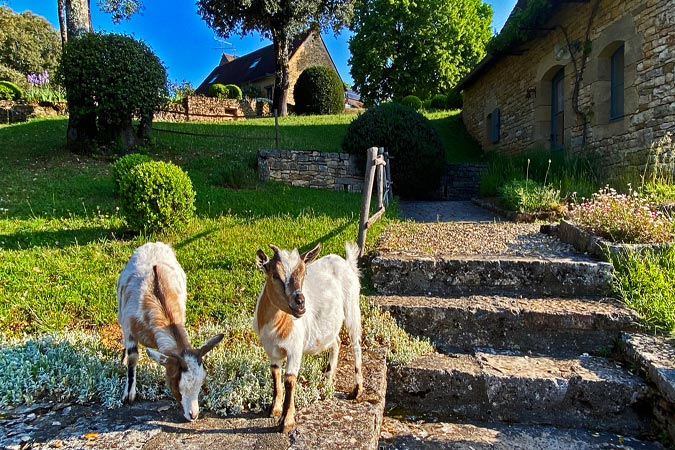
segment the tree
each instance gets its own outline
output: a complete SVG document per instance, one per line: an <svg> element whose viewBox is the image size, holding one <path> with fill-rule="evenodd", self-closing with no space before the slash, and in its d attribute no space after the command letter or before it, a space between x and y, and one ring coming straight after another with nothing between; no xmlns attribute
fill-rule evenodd
<svg viewBox="0 0 675 450"><path fill-rule="evenodd" d="M226 38L234 34L244 35L258 31L263 37L273 40L276 67L273 106L282 116L287 114L287 100L289 84L289 68L288 64L290 45L294 37L312 27L318 30L331 28L336 32L350 21L353 10L352 0L249 0L244 2L237 0L197 0L198 11L207 24L219 35Z"/></svg>
<svg viewBox="0 0 675 450"><path fill-rule="evenodd" d="M447 92L485 56L485 47L491 36L492 7L481 0L428 0L420 3L407 0L363 0L355 6L354 18L350 27L355 35L349 40L351 72L355 88L367 104L375 104L394 97L400 98L412 94L424 99L435 93Z"/></svg>
<svg viewBox="0 0 675 450"><path fill-rule="evenodd" d="M16 13L6 6L0 6L0 65L18 72L25 76L30 73L41 73L45 70L52 73L58 64L58 58L61 48L59 37L55 29L45 19L30 12Z"/></svg>
<svg viewBox="0 0 675 450"><path fill-rule="evenodd" d="M69 149L81 153L92 153L98 146L112 148L113 152L125 151L144 142L149 135L153 114L168 97L166 71L159 59L145 44L130 37L112 34L85 33L74 39L69 39L64 50L59 75L68 97L70 118L76 126L77 135L68 137ZM132 122L133 118L139 118L139 125L135 130Z"/></svg>

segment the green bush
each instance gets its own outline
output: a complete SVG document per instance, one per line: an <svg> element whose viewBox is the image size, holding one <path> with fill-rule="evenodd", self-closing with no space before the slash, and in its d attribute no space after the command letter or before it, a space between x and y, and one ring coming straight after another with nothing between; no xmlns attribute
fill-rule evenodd
<svg viewBox="0 0 675 450"><path fill-rule="evenodd" d="M181 168L173 164L159 161L151 161L137 164L120 180L121 208L126 218L128 226L135 231L154 232L172 229L179 229L185 226L194 215L195 207L195 195L190 178Z"/></svg>
<svg viewBox="0 0 675 450"><path fill-rule="evenodd" d="M435 109L447 109L448 101L448 99L446 95L440 94L435 94L431 99L431 107Z"/></svg>
<svg viewBox="0 0 675 450"><path fill-rule="evenodd" d="M142 163L152 161L152 158L146 155L137 153L131 153L117 159L112 165L112 169L111 171L113 179L115 191L119 191L121 181L129 172L135 166Z"/></svg>
<svg viewBox="0 0 675 450"><path fill-rule="evenodd" d="M430 196L439 187L445 164L443 147L440 138L429 120L411 108L397 103L385 103L367 111L351 122L342 146L345 152L364 155L368 147L384 147L393 158L391 162L391 171L394 184L394 193L405 198L421 198Z"/></svg>
<svg viewBox="0 0 675 450"><path fill-rule="evenodd" d="M453 90L448 93L447 98L447 109L461 109L463 106L463 97L461 93L456 90Z"/></svg>
<svg viewBox="0 0 675 450"><path fill-rule="evenodd" d="M166 102L168 95L166 71L160 60L147 45L128 36L112 34L87 33L76 39L69 40L65 47L57 77L66 91L69 104L70 121L75 139L68 142L71 150L93 154L92 142L102 146L114 145L114 150L123 152L147 139L151 128L153 113ZM133 118L139 118L139 122L134 122Z"/></svg>
<svg viewBox="0 0 675 450"><path fill-rule="evenodd" d="M5 99L18 101L24 97L24 93L22 89L14 83L9 81L0 81L0 86L4 87L3 91L6 93L10 93L12 95L4 94L7 95Z"/></svg>
<svg viewBox="0 0 675 450"><path fill-rule="evenodd" d="M429 110L432 108L431 104L431 100L429 99L422 101L422 107L423 109L428 111Z"/></svg>
<svg viewBox="0 0 675 450"><path fill-rule="evenodd" d="M209 92L208 90L209 97L222 98L228 98L228 88L224 85L220 83L213 83L209 88Z"/></svg>
<svg viewBox="0 0 675 450"><path fill-rule="evenodd" d="M528 180L518 179L510 182L501 187L499 191L499 197L501 205L506 209L510 211L516 211L522 213L532 213L542 211L553 211L562 212L563 206L560 197L560 191L550 186L545 186L533 180Z"/></svg>
<svg viewBox="0 0 675 450"><path fill-rule="evenodd" d="M295 112L299 114L337 114L344 111L344 86L340 78L336 72L328 67L320 66L312 66L305 69L299 76L294 88Z"/></svg>
<svg viewBox="0 0 675 450"><path fill-rule="evenodd" d="M3 85L0 85L0 100L13 100L14 92L9 88Z"/></svg>
<svg viewBox="0 0 675 450"><path fill-rule="evenodd" d="M242 91L237 85L231 84L229 84L225 86L227 90L227 98L232 99L242 99L243 93L242 95Z"/></svg>
<svg viewBox="0 0 675 450"><path fill-rule="evenodd" d="M4 80L9 81L15 84L25 90L30 86L25 75L19 71L0 63L0 80Z"/></svg>
<svg viewBox="0 0 675 450"><path fill-rule="evenodd" d="M417 96L411 95L409 95L401 99L400 103L406 106L410 107L416 111L420 110L422 107L422 102Z"/></svg>

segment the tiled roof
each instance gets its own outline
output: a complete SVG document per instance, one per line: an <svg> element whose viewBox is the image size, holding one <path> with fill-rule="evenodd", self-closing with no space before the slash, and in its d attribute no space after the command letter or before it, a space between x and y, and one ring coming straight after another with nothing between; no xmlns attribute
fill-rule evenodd
<svg viewBox="0 0 675 450"><path fill-rule="evenodd" d="M274 76L276 64L273 45L269 45L251 53L237 58L216 67L199 86L196 90L196 94L207 94L209 86L214 83L227 84L234 84L241 87L243 83L254 81L269 76ZM309 31L295 38L290 47L290 52L289 59L297 49L306 39L309 35Z"/></svg>

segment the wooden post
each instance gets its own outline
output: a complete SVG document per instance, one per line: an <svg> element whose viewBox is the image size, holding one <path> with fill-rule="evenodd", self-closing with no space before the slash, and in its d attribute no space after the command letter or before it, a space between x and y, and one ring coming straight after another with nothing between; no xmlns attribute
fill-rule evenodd
<svg viewBox="0 0 675 450"><path fill-rule="evenodd" d="M274 126L275 134L275 148L278 152L279 148L279 129L278 118L277 109L274 109L274 118L275 128Z"/></svg>
<svg viewBox="0 0 675 450"><path fill-rule="evenodd" d="M383 163L384 161L383 152L384 154L384 150L381 146L378 150L378 154L377 159L378 159L378 163L376 167L377 193L377 212L384 207L384 198L383 200L384 192L384 173L385 167Z"/></svg>
<svg viewBox="0 0 675 450"><path fill-rule="evenodd" d="M390 158L388 152L385 151L383 155L386 163L385 170L386 174L387 192L387 197L385 203L388 207L389 202L393 200L392 183L390 164Z"/></svg>
<svg viewBox="0 0 675 450"><path fill-rule="evenodd" d="M364 179L363 192L363 198L360 218L358 239L357 243L359 247L359 256L362 256L365 246L366 226L369 216L373 182L374 182L375 172L375 161L377 157L378 147L372 147L367 150L366 165L366 171Z"/></svg>

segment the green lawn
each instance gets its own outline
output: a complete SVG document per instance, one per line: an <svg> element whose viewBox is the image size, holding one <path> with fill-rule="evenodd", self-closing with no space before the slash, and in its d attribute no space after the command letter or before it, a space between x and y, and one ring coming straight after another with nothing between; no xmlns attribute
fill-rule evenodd
<svg viewBox="0 0 675 450"><path fill-rule="evenodd" d="M155 159L172 161L187 170L197 194L197 218L182 232L145 236L134 235L126 229L110 175L111 161L104 158L86 158L64 150L66 119L50 119L0 127L0 267L0 365L0 408L45 397L76 401L98 401L108 407L119 406L123 373L119 363L119 332L116 323L115 280L135 248L148 241L161 240L172 244L188 277L187 321L190 335L199 342L217 332L226 333L225 342L209 355L211 371L219 375L209 377L205 408L224 413L263 408L271 397L267 361L249 323L264 279L254 265L255 251L272 243L284 248L307 249L321 241L324 253L344 254L344 241L356 240L361 197L356 194L290 187L255 181L255 151L267 143L219 138L207 138L157 133L147 153ZM281 118L282 147L337 151L352 115L311 118ZM367 345L389 345L391 361L407 359L430 347L406 336L389 317L364 302L364 340ZM220 124L157 124L158 128L226 134L272 135L272 119ZM301 375L305 381L298 396L300 405L329 394L320 384L323 358L308 358ZM151 399L166 396L160 369L143 357L139 374L140 398ZM369 230L367 245L371 245L383 228L395 218L386 217Z"/></svg>

